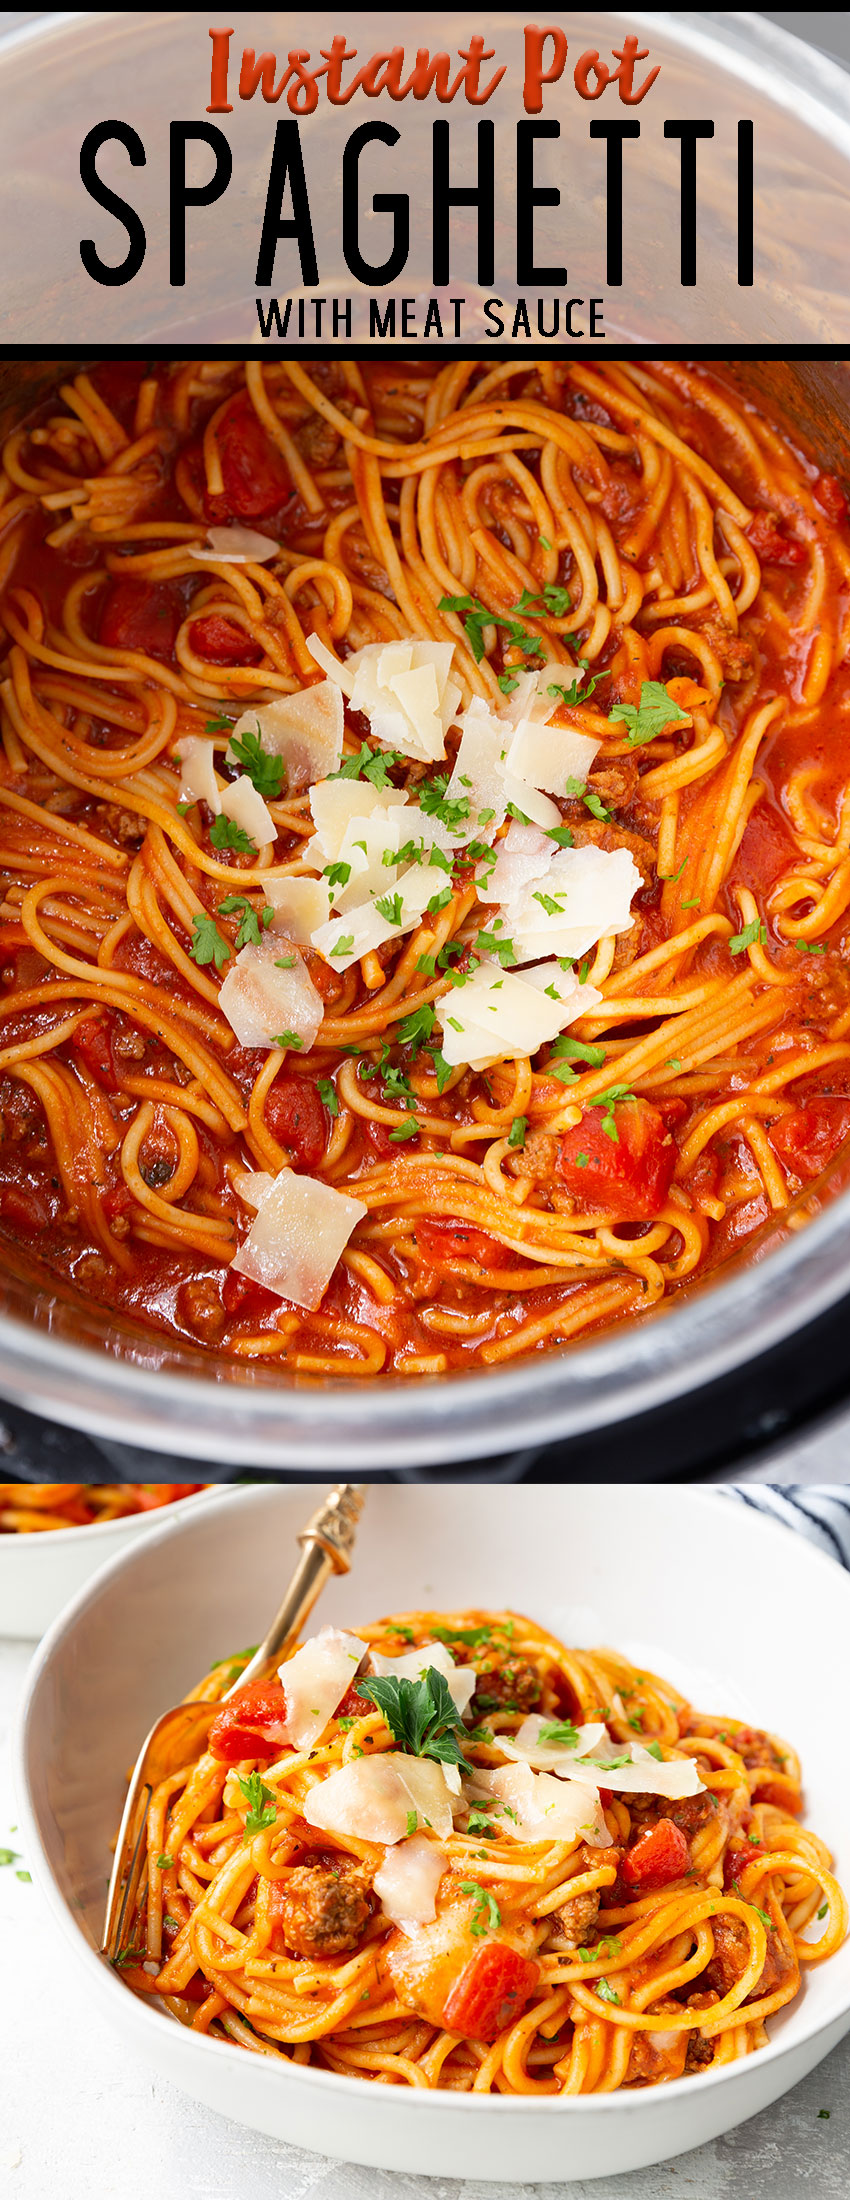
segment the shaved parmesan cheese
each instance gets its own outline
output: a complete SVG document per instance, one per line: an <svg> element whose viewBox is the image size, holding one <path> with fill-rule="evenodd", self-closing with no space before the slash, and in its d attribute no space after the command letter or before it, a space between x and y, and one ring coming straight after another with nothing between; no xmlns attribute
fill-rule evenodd
<svg viewBox="0 0 850 2200"><path fill-rule="evenodd" d="M420 761L435 761L445 756L445 735L455 715L462 690L449 677L455 645L412 639L367 645L341 662L313 635L306 643L312 655L351 702L352 707L368 716L373 737L402 754Z"/></svg>
<svg viewBox="0 0 850 2200"><path fill-rule="evenodd" d="M502 914L520 960L551 954L580 958L606 934L623 932L632 928L631 901L641 885L641 876L628 850L622 847L610 852L590 844L578 848L554 849L544 874L520 888L515 897L503 905Z"/></svg>
<svg viewBox="0 0 850 2200"><path fill-rule="evenodd" d="M592 1783L582 1784L578 1776L567 1781L555 1778L551 1773L536 1772L527 1764L516 1763L487 1773L476 1774L475 1789L482 1788L507 1807L496 1814L494 1821L500 1833L521 1841L536 1842L547 1840L584 1842L597 1847L610 1846L611 1836L606 1825L597 1793Z"/></svg>
<svg viewBox="0 0 850 2200"><path fill-rule="evenodd" d="M204 801L214 813L218 814L221 807L221 790L216 776L214 743L208 738L201 736L182 737L178 754L181 764L180 799L187 802Z"/></svg>
<svg viewBox="0 0 850 2200"><path fill-rule="evenodd" d="M380 1901L383 1915L399 1926L424 1924L434 1919L436 1914L436 1893L448 1862L447 1853L440 1844L418 1833L399 1843L388 1852L380 1869L374 1876L373 1887Z"/></svg>
<svg viewBox="0 0 850 2200"><path fill-rule="evenodd" d="M212 561L238 564L253 563L266 563L278 555L280 546L270 538L250 528L236 524L225 527L213 526L207 529L207 547L194 544L188 546L188 555L200 562Z"/></svg>
<svg viewBox="0 0 850 2200"><path fill-rule="evenodd" d="M231 738L243 739L246 733L259 734L263 747L268 753L282 756L286 765L286 791L295 794L338 768L343 750L344 718L342 697L337 686L327 680L246 711L234 727ZM229 761L239 762L228 748Z"/></svg>
<svg viewBox="0 0 850 2200"><path fill-rule="evenodd" d="M276 1179L270 1173L259 1171L235 1171L231 1180L238 1197L246 1204L252 1206L255 1210L259 1208L266 1193L272 1189Z"/></svg>
<svg viewBox="0 0 850 2200"><path fill-rule="evenodd" d="M293 1033L305 1053L313 1044L323 1021L324 1003L299 954L290 968L280 966L281 940L270 930L257 943L247 944L237 956L220 988L219 1005L241 1045L271 1047L281 1033Z"/></svg>
<svg viewBox="0 0 850 2200"><path fill-rule="evenodd" d="M327 1626L309 1640L278 1669L286 1700L286 1739L301 1751L312 1747L340 1705L367 1653L367 1644L357 1636Z"/></svg>
<svg viewBox="0 0 850 2200"><path fill-rule="evenodd" d="M330 910L330 898L325 881L302 875L268 878L265 889L267 903L275 910L270 932L272 936L285 935L288 940L302 946L310 944L312 933L320 924L327 921Z"/></svg>
<svg viewBox="0 0 850 2200"><path fill-rule="evenodd" d="M441 1764L391 1750L350 1762L312 1788L302 1809L308 1824L334 1834L393 1846L407 1837L410 1813L416 1812L417 1826L427 1824L439 1841L449 1837L453 1828L452 1799Z"/></svg>
<svg viewBox="0 0 850 2200"><path fill-rule="evenodd" d="M278 1174L271 1189L264 1194L255 1220L230 1266L276 1294L310 1310L316 1311L351 1232L367 1212L365 1205L319 1180L286 1167Z"/></svg>
<svg viewBox="0 0 850 2200"><path fill-rule="evenodd" d="M618 1793L648 1793L676 1800L701 1792L703 1786L694 1759L686 1756L664 1760L656 1758L644 1745L637 1742L621 1744L612 1741L604 1727L600 1737L598 1727L580 1729L574 1747L540 1738L541 1727L546 1723L536 1712L526 1718L514 1736L500 1735L498 1744L506 1756L528 1765L549 1768L559 1779L580 1782L597 1790L602 1786ZM589 1736L595 1733L597 1737L591 1744Z"/></svg>
<svg viewBox="0 0 850 2200"><path fill-rule="evenodd" d="M310 806L315 826L315 836L321 853L329 863L339 860L343 841L349 826L357 820L364 822L375 817L379 810L387 811L408 805L405 790L390 788L375 790L369 782L355 780L323 779L311 787Z"/></svg>
<svg viewBox="0 0 850 2200"><path fill-rule="evenodd" d="M312 944L334 969L344 970L368 952L416 927L427 909L429 901L438 896L445 881L444 875L426 865L416 865L396 874L390 874L383 895L364 904L346 908L344 915L336 915L312 934ZM377 906L379 898L392 906L392 915L388 915Z"/></svg>
<svg viewBox="0 0 850 2200"><path fill-rule="evenodd" d="M479 1070L499 1061L537 1053L538 1049L599 1002L602 997L594 987L580 984L573 972L563 972L555 961L517 972L502 969L490 962L479 964L463 987L456 987L434 1004L443 1028L442 1053L451 1066L466 1065Z"/></svg>
<svg viewBox="0 0 850 2200"><path fill-rule="evenodd" d="M506 835L499 845L495 864L490 868L484 863L476 873L476 886L481 901L502 903L512 908L527 885L543 879L552 857L555 845L547 834L535 826L512 820Z"/></svg>
<svg viewBox="0 0 850 2200"><path fill-rule="evenodd" d="M504 783L504 765L507 752L506 730L480 697L473 697L461 720L461 739L456 762L446 791L446 803L464 803L463 821L456 829L456 838L465 841L474 838L490 838L505 819L508 798Z"/></svg>
<svg viewBox="0 0 850 2200"><path fill-rule="evenodd" d="M221 789L219 810L244 830L259 849L273 845L277 829L265 802L249 778L243 775Z"/></svg>
<svg viewBox="0 0 850 2200"><path fill-rule="evenodd" d="M398 1657L391 1658L372 1652L372 1665L376 1676L406 1677L414 1680L418 1679L431 1667L445 1676L453 1703L461 1716L465 1712L475 1691L478 1675L473 1667L457 1666L446 1645L439 1643L426 1643Z"/></svg>
<svg viewBox="0 0 850 2200"><path fill-rule="evenodd" d="M524 718L514 734L507 755L507 770L519 778L552 793L565 794L567 778L586 779L599 748L599 743L571 728L538 723Z"/></svg>

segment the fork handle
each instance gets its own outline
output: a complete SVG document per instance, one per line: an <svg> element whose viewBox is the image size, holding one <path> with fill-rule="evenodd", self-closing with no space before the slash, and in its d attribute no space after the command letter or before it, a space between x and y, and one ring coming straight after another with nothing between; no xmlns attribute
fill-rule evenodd
<svg viewBox="0 0 850 2200"><path fill-rule="evenodd" d="M226 1695L237 1693L251 1680L265 1673L270 1664L284 1655L301 1630L329 1576L349 1570L357 1523L365 1497L363 1486L344 1484L335 1485L297 1539L302 1547L302 1553L282 1603L262 1642Z"/></svg>

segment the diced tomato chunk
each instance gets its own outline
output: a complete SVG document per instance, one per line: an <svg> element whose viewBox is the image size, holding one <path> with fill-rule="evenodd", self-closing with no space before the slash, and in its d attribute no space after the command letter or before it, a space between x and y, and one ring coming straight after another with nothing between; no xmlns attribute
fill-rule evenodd
<svg viewBox="0 0 850 2200"><path fill-rule="evenodd" d="M309 1172L315 1169L324 1154L326 1141L326 1122L325 1111L315 1083L309 1077L297 1075L279 1075L272 1086L265 1104L265 1121L272 1134L291 1154L295 1163Z"/></svg>
<svg viewBox="0 0 850 2200"><path fill-rule="evenodd" d="M617 1105L613 1111L616 1140L603 1127L609 1116L593 1106L584 1112L580 1123L560 1136L557 1167L569 1190L584 1203L605 1208L617 1220L644 1220L658 1213L666 1203L678 1151L658 1109L644 1099L632 1098Z"/></svg>
<svg viewBox="0 0 850 2200"><path fill-rule="evenodd" d="M766 1853L764 1846L759 1843L748 1843L743 1847L730 1845L724 1856L724 1886L727 1891L737 1885L746 1867L756 1859Z"/></svg>
<svg viewBox="0 0 850 2200"><path fill-rule="evenodd" d="M515 2020L535 1989L540 1975L539 1965L499 1940L491 1939L471 1957L446 1998L444 2016L446 2029L480 2039L491 2037Z"/></svg>
<svg viewBox="0 0 850 2200"><path fill-rule="evenodd" d="M221 1289L222 1302L229 1317L257 1321L269 1314L280 1310L280 1296L234 1270L228 1270L224 1278Z"/></svg>
<svg viewBox="0 0 850 2200"><path fill-rule="evenodd" d="M626 1886L651 1891L679 1878L690 1869L690 1850L685 1834L671 1819L663 1818L640 1833L622 1861L621 1874Z"/></svg>
<svg viewBox="0 0 850 2200"><path fill-rule="evenodd" d="M420 1250L429 1258L439 1263L455 1260L473 1261L483 1268L492 1269L504 1265L509 1256L499 1242L475 1226L447 1217L434 1216L416 1219L416 1239Z"/></svg>
<svg viewBox="0 0 850 2200"><path fill-rule="evenodd" d="M242 627L222 614L208 613L194 621L189 628L189 643L194 652L206 662L219 666L243 665L254 666L261 662L263 650L250 639Z"/></svg>
<svg viewBox="0 0 850 2200"><path fill-rule="evenodd" d="M782 533L778 522L773 514L761 510L756 512L745 533L760 562L788 568L800 566L806 562L807 553L805 544Z"/></svg>
<svg viewBox="0 0 850 2200"><path fill-rule="evenodd" d="M755 805L748 821L730 873L731 884L738 882L746 885L760 901L777 878L800 855L792 834L781 812L764 798Z"/></svg>
<svg viewBox="0 0 850 2200"><path fill-rule="evenodd" d="M130 575L111 580L100 610L98 638L102 646L141 652L163 662L173 662L175 640L183 615L180 597L173 588L164 583L154 584Z"/></svg>
<svg viewBox="0 0 850 2200"><path fill-rule="evenodd" d="M252 1757L268 1761L279 1755L286 1738L286 1700L283 1687L277 1680L252 1682L221 1707L210 1727L208 1746L212 1754L221 1761L231 1763Z"/></svg>
<svg viewBox="0 0 850 2200"><path fill-rule="evenodd" d="M813 497L825 514L835 522L842 522L848 515L848 501L847 496L836 476L822 473L817 476L812 488Z"/></svg>
<svg viewBox="0 0 850 2200"><path fill-rule="evenodd" d="M47 1229L52 1219L50 1202L47 1192L36 1183L23 1181L0 1183L0 1217L13 1229L25 1234L39 1233Z"/></svg>
<svg viewBox="0 0 850 2200"><path fill-rule="evenodd" d="M119 1084L112 1049L112 1025L106 1015L79 1024L71 1039L72 1048L93 1080L104 1090L111 1093L118 1092Z"/></svg>
<svg viewBox="0 0 850 2200"><path fill-rule="evenodd" d="M267 435L247 392L243 390L232 399L220 417L216 431L224 487L222 495L205 495L206 516L213 521L235 519L241 521L259 520L279 511L292 495L290 474L282 455Z"/></svg>
<svg viewBox="0 0 850 2200"><path fill-rule="evenodd" d="M800 1177L810 1179L820 1174L829 1164L843 1141L850 1133L850 1098L841 1096L818 1096L781 1118L770 1130L770 1141L779 1157Z"/></svg>

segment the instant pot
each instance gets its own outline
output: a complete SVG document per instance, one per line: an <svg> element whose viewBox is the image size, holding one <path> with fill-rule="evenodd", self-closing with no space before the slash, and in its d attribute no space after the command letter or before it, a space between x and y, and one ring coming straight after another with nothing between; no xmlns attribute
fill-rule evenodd
<svg viewBox="0 0 850 2200"><path fill-rule="evenodd" d="M744 1253L698 1286L642 1318L570 1346L476 1374L378 1381L285 1379L262 1364L226 1361L160 1337L93 1304L76 1301L27 1255L5 1247L0 1292L0 1392L9 1402L12 1444L15 1408L82 1432L104 1443L158 1451L160 1475L169 1475L169 1458L203 1461L221 1475L251 1467L364 1473L453 1468L485 1461L487 1473L570 1473L645 1479L678 1472L701 1472L836 1403L850 1390L850 1140L827 1174L749 1240ZM748 357L718 369L736 390L757 398L821 467L850 481L850 363L813 359L756 361ZM58 379L55 360L0 361L0 432L35 402ZM116 1478L93 1453L92 1479ZM72 1455L61 1441L57 1447L67 1477ZM92 362L62 360L65 374Z"/></svg>

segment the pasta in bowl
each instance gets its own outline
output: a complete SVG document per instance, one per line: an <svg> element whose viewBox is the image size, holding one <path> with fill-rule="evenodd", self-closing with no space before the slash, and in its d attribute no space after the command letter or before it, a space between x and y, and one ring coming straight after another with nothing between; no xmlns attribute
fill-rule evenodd
<svg viewBox="0 0 850 2200"><path fill-rule="evenodd" d="M147 1821L147 1871L119 1966L128 1986L159 1998L194 2029L262 2053L385 2084L486 2094L565 2096L652 2085L722 2066L765 2045L767 2021L799 1993L803 1966L829 1958L845 1937L848 1911L823 1840L801 1826L800 1762L787 1743L741 1722L698 1712L668 1683L614 1652L569 1650L521 1615L478 1611L402 1615L353 1632L327 1628L310 1638L272 1678L235 1690L214 1719L203 1758L153 1790ZM238 1676L238 1660L221 1664L195 1694L214 1698Z"/></svg>

